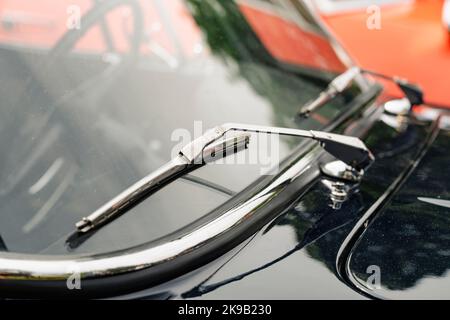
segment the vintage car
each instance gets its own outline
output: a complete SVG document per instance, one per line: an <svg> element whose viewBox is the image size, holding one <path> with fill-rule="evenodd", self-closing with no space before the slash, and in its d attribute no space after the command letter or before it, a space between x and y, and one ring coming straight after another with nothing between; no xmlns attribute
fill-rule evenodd
<svg viewBox="0 0 450 320"><path fill-rule="evenodd" d="M449 112L426 104L427 91L399 77L390 79L405 96L390 99L377 80L381 76L357 66L324 26L308 0L106 0L102 1L4 0L0 4L0 298L227 299L284 299L449 298L450 230Z"/></svg>

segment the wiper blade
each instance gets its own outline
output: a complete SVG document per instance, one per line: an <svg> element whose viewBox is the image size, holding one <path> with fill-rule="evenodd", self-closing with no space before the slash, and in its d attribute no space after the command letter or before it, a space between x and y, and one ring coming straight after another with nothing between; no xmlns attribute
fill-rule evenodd
<svg viewBox="0 0 450 320"><path fill-rule="evenodd" d="M219 133L214 131L210 131L205 134L188 145L174 158L162 167L151 173L128 188L87 217L76 223L76 227L79 232L87 232L104 224L115 218L141 201L146 196L158 190L180 176L188 173L202 166L208 162L211 162L241 150L247 148L250 136L249 134L239 134L218 142L215 140L220 139ZM203 148L196 148L202 144Z"/></svg>
<svg viewBox="0 0 450 320"><path fill-rule="evenodd" d="M110 221L141 201L150 193L158 190L171 181L210 162L235 153L246 148L249 142L250 136L247 132L275 134L310 138L320 142L321 146L332 155L358 171L363 170L369 166L374 158L370 151L359 138L318 131L312 131L286 128L229 123L209 130L202 136L196 139L184 147L177 156L164 166L140 180L87 217L76 223L77 232L85 233ZM224 139L225 134L231 131L239 131L243 132Z"/></svg>
<svg viewBox="0 0 450 320"><path fill-rule="evenodd" d="M348 88L357 75L362 71L357 67L352 67L343 73L339 75L330 82L326 89L319 94L318 97L307 103L301 108L299 112L299 116L306 118L314 111L328 102L332 99L338 94L343 92L344 90Z"/></svg>
<svg viewBox="0 0 450 320"><path fill-rule="evenodd" d="M424 104L424 94L422 90L419 86L404 79L395 76L393 77L369 70L365 69L361 69L358 67L352 67L335 78L331 81L325 90L320 93L317 97L301 107L298 113L299 117L307 118L315 111L327 103L339 94L345 91L356 77L361 74L369 74L395 83L409 101L411 110L413 106Z"/></svg>

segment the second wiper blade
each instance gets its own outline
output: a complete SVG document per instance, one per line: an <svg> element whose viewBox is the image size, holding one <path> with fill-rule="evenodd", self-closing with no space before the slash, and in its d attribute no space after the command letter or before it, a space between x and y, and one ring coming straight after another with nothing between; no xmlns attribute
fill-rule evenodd
<svg viewBox="0 0 450 320"><path fill-rule="evenodd" d="M318 97L304 105L299 112L299 116L306 118L313 112L318 108L322 106L329 101L334 98L337 94L341 93L348 88L357 75L359 75L361 72L360 68L356 67L352 67L343 73L339 75L330 82L327 88L318 95Z"/></svg>
<svg viewBox="0 0 450 320"><path fill-rule="evenodd" d="M365 69L362 69L358 67L352 67L335 78L330 82L327 88L323 91L314 99L302 106L298 113L299 117L308 118L311 113L325 104L348 88L356 77L361 74L367 74L387 80L395 83L409 101L411 110L413 106L424 104L424 93L418 85L401 78L394 76L388 76L380 73Z"/></svg>

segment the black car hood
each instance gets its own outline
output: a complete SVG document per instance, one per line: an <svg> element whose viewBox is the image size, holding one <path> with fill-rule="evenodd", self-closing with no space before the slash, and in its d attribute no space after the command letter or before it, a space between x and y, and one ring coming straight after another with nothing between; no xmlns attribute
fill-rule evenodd
<svg viewBox="0 0 450 320"><path fill-rule="evenodd" d="M226 5L231 14L213 16L219 20L210 22L210 10L194 18L203 28L208 53L176 70L152 61L138 62L109 82L107 88L94 86L72 99L60 100L72 83L83 80L85 74L104 69L104 63L91 57L76 57L54 64L52 70L38 70L43 53L0 46L0 64L4 85L1 89L0 146L3 152L0 158L0 226L0 249L11 252L56 255L86 255L117 251L148 243L187 225L229 201L231 197L185 181L178 180L106 226L72 252L65 245L66 236L73 231L74 223L100 206L133 183L169 160L175 145L172 136L176 130L195 131L195 121L202 120L202 130L227 122L243 122L254 124L319 130L323 129L361 137L377 158L359 185L352 189L347 200L337 206L331 206L330 181L319 173L317 162L309 165L318 177L301 193L291 191L299 185L293 183L276 206L272 202L260 210L271 211L271 220L255 234L249 234L238 247L220 248L222 256L202 267L173 280L162 285L137 293L132 297L219 298L360 298L358 291L365 293L342 268L349 261L360 234L352 242L347 240L371 209L386 193L394 194L390 187L414 165L418 152L427 144L432 126L429 122L412 121L408 127L396 126L399 119L386 117L371 103L379 92L364 81L355 84L308 119L300 121L296 116L298 108L325 88L334 73L301 66L297 69L274 60L233 7ZM196 175L206 178L244 197L246 188L261 176L260 166L227 165L202 168ZM288 158L299 145L300 140L280 139L280 159ZM410 197L435 198L446 196L430 190L429 185L421 185L419 194ZM43 188L42 177L54 166L59 167L58 175ZM358 275L368 269L363 259L350 271ZM443 209L419 199L421 208L433 207L433 213ZM435 167L430 165L414 171L424 174ZM443 173L432 182L440 182L446 191ZM444 271L442 266L429 273L439 275ZM236 46L235 39L245 39L243 46ZM357 101L362 95L371 96L362 103ZM374 264L388 260L382 255ZM224 22L228 28L216 28ZM94 96L104 90L101 98ZM349 108L353 102L358 108Z"/></svg>
<svg viewBox="0 0 450 320"><path fill-rule="evenodd" d="M450 266L450 178L449 165L450 131L445 127L436 132L429 145L408 176L392 197L381 210L375 212L373 221L352 249L347 262L347 271L352 282L362 289L372 294L383 298L436 299L450 298L448 270ZM379 283L374 283L371 272L367 272L368 266L375 266L380 274Z"/></svg>
<svg viewBox="0 0 450 320"><path fill-rule="evenodd" d="M152 294L164 292L171 297L186 298L226 299L230 297L241 299L259 298L312 299L356 299L381 296L361 287L360 283L366 281L373 273L373 266L380 266L382 287L392 284L413 288L415 283L428 272L441 277L447 268L446 259L431 263L430 254L437 260L446 253L443 241L439 242L440 237L450 238L443 222L447 220L448 208L431 204L417 197L444 198L449 189L447 175L440 173L448 158L445 154L449 143L447 131L441 131L435 140L435 123L413 120L407 127L401 128L393 126L399 120L382 114L366 134L364 140L376 156L376 161L366 173L362 182L353 191L347 200L338 208L332 206L328 178L320 177L305 194L299 197L289 209L238 248L218 260L182 278L145 292L150 298ZM399 278L400 269L396 269L396 265L403 265L406 259L415 263L426 262L428 267L416 265L414 277ZM396 221L396 217L387 211L398 208L396 201L403 204L403 220ZM372 226L369 222L382 207L383 199L387 201L392 197L392 201ZM421 252L414 252L419 248L405 238L415 236L413 243L425 246ZM422 150L427 150L427 154L416 169ZM391 187L400 183L404 186L400 191ZM431 235L426 231L431 228L438 228ZM425 236L432 236L435 240L425 240ZM365 236L358 246L362 232ZM423 255L422 260L416 260L419 255ZM404 190L414 194L407 196ZM359 277L356 284L353 277Z"/></svg>

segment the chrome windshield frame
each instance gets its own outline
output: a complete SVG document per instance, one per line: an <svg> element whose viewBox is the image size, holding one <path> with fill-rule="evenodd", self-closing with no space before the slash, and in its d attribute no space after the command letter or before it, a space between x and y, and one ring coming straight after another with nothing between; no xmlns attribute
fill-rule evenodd
<svg viewBox="0 0 450 320"><path fill-rule="evenodd" d="M56 256L0 252L0 296L11 297L74 296L107 297L150 287L186 273L222 255L225 249L240 243L281 212L274 209L273 203L280 203L280 208L285 208L308 189L311 184L320 174L318 160L324 156L330 155L313 140L304 140L289 157L282 162L279 173L256 182L244 194L235 196L229 204L225 204L211 213L215 216L208 221L193 227L189 226L172 236L172 240L161 242L151 242L135 247L123 250L92 255L64 255ZM355 110L365 110L364 114L372 114L376 109L373 98L380 93L380 87L375 87L350 107L348 111L323 129L329 131L334 130L352 118L361 120L362 113ZM67 282L75 273L80 274L83 290L68 290ZM357 127L367 127L367 123L363 122ZM358 128L353 127L352 132L358 133Z"/></svg>
<svg viewBox="0 0 450 320"><path fill-rule="evenodd" d="M67 290L66 283L75 273L79 275L83 286L103 280L103 286L109 287L110 293L114 282L112 279L161 267L174 263L207 248L211 241L216 240L239 229L253 218L257 218L259 210L265 207L287 188L295 182L306 185L321 174L317 166L311 166L326 152L316 144L310 143L309 151L293 164L287 168L279 175L273 177L272 181L250 198L243 201L218 215L210 221L185 234L163 243L157 244L151 243L135 248L91 256L59 256L27 255L6 252L0 254L0 297L4 288L8 291L25 290L30 287L38 287L41 294L59 294L63 293L72 294L89 294L89 291ZM153 280L163 280L163 278Z"/></svg>

